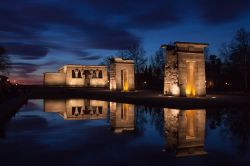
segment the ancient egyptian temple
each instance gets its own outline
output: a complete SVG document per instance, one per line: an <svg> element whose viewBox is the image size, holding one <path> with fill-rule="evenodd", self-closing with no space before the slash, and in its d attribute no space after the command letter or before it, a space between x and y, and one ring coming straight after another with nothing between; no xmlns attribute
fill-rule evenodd
<svg viewBox="0 0 250 166"><path fill-rule="evenodd" d="M165 48L165 62L164 85L164 95L183 96L191 97L194 96L202 96L206 95L205 76L205 65L204 50L209 44L201 43L177 42L175 42L174 45L163 45L162 48Z"/></svg>
<svg viewBox="0 0 250 166"><path fill-rule="evenodd" d="M73 86L80 87L107 87L108 85L107 66L98 66L90 65L92 66L80 65L65 65L59 69L58 72L50 72L44 73L44 85L49 86L70 86L75 87Z"/></svg>
<svg viewBox="0 0 250 166"><path fill-rule="evenodd" d="M131 91L135 89L134 72L134 61L132 60L125 60L121 58L114 58L111 60L110 69L110 90L116 90L127 91Z"/></svg>

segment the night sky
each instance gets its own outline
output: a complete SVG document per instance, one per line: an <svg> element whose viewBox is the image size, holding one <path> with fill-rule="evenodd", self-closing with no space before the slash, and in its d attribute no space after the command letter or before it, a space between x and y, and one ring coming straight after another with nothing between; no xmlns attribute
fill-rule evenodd
<svg viewBox="0 0 250 166"><path fill-rule="evenodd" d="M118 50L125 49L133 44L141 42L146 51L147 57L150 57L163 44L175 41L204 42L209 43L209 49L211 54L219 54L218 50L223 42L229 42L232 38L236 30L242 27L250 31L250 0L0 0L0 45L6 49L11 58L12 64L12 68L10 71L10 78L20 83L35 84L42 83L43 76L43 72L55 71L65 64L99 64L104 56L116 55Z"/></svg>

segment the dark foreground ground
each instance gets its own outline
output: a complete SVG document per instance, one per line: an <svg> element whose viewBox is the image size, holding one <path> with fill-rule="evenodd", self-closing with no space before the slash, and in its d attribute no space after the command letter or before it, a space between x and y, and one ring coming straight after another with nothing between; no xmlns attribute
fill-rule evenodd
<svg viewBox="0 0 250 166"><path fill-rule="evenodd" d="M246 107L250 106L250 95L241 95L237 94L233 95L227 94L209 94L204 97L193 97L191 98L181 97L163 96L162 92L156 91L144 91L140 90L132 92L128 92L110 91L108 89L96 88L89 89L83 88L76 88L56 87L52 87L35 86L31 87L26 87L27 91L31 91L30 99L53 98L84 98L104 100L141 105L153 106L162 107L181 108L186 109L190 108L194 109L194 108L229 107L237 107L242 106Z"/></svg>

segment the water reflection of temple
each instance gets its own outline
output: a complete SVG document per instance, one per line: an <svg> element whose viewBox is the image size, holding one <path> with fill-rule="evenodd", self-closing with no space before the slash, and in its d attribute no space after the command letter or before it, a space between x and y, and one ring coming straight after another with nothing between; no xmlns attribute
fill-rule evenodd
<svg viewBox="0 0 250 166"><path fill-rule="evenodd" d="M126 131L134 131L135 127L135 118L134 113L135 115L134 106L135 105L130 104L126 104L120 103L110 102L110 125L112 130L116 133L120 133Z"/></svg>
<svg viewBox="0 0 250 166"><path fill-rule="evenodd" d="M184 110L172 109L164 108L164 125L167 142L166 149L168 152L171 151L176 151L176 157L193 156L208 154L204 150L205 130L206 110Z"/></svg>
<svg viewBox="0 0 250 166"><path fill-rule="evenodd" d="M56 112L60 114L64 119L69 120L73 120L92 119L103 119L107 117L107 112L108 104L106 101L102 101L85 99L71 99L61 100L45 99L44 102L44 108L45 112Z"/></svg>

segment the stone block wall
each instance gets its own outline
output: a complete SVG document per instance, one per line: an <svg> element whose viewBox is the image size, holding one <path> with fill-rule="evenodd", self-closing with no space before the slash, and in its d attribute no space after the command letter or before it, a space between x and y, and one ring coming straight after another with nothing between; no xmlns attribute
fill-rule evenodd
<svg viewBox="0 0 250 166"><path fill-rule="evenodd" d="M65 85L65 80L66 74L62 73L44 73L44 85L49 86L61 86Z"/></svg>

